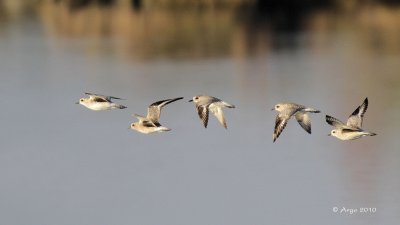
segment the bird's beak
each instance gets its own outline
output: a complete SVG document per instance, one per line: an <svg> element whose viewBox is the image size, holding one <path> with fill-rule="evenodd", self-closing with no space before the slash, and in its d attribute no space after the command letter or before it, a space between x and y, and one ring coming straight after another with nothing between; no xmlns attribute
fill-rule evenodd
<svg viewBox="0 0 400 225"><path fill-rule="evenodd" d="M272 108L271 111L272 111L276 108Z"/></svg>
<svg viewBox="0 0 400 225"><path fill-rule="evenodd" d="M192 99L187 102L193 102L193 99Z"/></svg>
<svg viewBox="0 0 400 225"><path fill-rule="evenodd" d="M330 132L328 135L328 136L332 136Z"/></svg>
<svg viewBox="0 0 400 225"><path fill-rule="evenodd" d="M74 103L77 104L79 104L79 102Z"/></svg>

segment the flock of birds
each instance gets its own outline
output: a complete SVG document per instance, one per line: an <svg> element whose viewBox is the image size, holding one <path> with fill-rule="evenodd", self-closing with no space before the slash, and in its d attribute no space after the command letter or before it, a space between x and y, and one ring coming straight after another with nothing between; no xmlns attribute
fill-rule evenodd
<svg viewBox="0 0 400 225"><path fill-rule="evenodd" d="M362 124L364 115L368 107L368 97L363 102L349 117L346 123L326 114L326 122L335 128L328 134L342 140L352 140L367 136L375 136L376 134L362 129ZM321 111L295 103L280 103L275 105L272 110L276 110L278 114L276 118L273 136L273 142L275 142L291 118L295 117L300 126L311 135L311 121L308 113L319 113ZM160 100L149 105L146 117L136 114L133 115L139 120L137 122L131 123L130 128L139 132L146 134L169 131L172 130L161 125L159 121L162 108L166 105L184 98L182 97L172 99ZM197 112L205 128L207 128L209 116L209 112L212 112L222 126L227 130L227 125L222 108L235 108L235 106L215 97L203 95L194 96L189 102L194 102L196 106ZM112 99L122 99L117 97L88 93L84 93L90 97L81 99L75 104L80 104L92 110L99 111L97 110L123 109L128 107L113 102Z"/></svg>

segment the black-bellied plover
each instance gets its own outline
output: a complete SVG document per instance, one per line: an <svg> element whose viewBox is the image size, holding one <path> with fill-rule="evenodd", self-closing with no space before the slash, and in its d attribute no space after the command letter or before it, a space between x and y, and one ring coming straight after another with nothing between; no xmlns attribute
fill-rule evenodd
<svg viewBox="0 0 400 225"><path fill-rule="evenodd" d="M128 107L121 105L112 102L112 99L122 99L120 98L111 96L99 95L100 94L84 93L90 97L88 98L82 98L75 104L80 104L92 110L98 111L100 110L119 109L123 109Z"/></svg>
<svg viewBox="0 0 400 225"><path fill-rule="evenodd" d="M285 127L289 119L293 116L294 116L302 128L306 131L311 134L311 122L308 113L318 113L321 111L301 105L294 103L278 103L280 104L276 104L272 110L275 110L279 113L276 117L276 119L273 137L273 141L274 143Z"/></svg>
<svg viewBox="0 0 400 225"><path fill-rule="evenodd" d="M130 127L132 129L142 133L147 134L151 133L158 132L170 131L171 129L162 126L159 122L162 107L168 104L178 100L183 99L183 97L178 97L180 98L169 99L158 101L151 104L148 108L147 116L145 117L135 114L133 115L139 120L136 122L131 124Z"/></svg>
<svg viewBox="0 0 400 225"><path fill-rule="evenodd" d="M194 102L196 105L197 111L199 116L203 123L205 128L207 128L209 115L209 111L211 111L215 116L217 118L221 125L223 125L226 130L227 126L222 108L223 107L231 108L235 108L235 106L219 99L211 96L201 95L197 95L199 96L195 96L188 102Z"/></svg>
<svg viewBox="0 0 400 225"><path fill-rule="evenodd" d="M362 128L363 118L366 111L368 107L368 97L364 101L349 117L346 124L335 118L326 114L326 122L334 127L329 136L333 136L341 140L352 140L360 138L364 136L375 136L376 134L371 132L365 131Z"/></svg>

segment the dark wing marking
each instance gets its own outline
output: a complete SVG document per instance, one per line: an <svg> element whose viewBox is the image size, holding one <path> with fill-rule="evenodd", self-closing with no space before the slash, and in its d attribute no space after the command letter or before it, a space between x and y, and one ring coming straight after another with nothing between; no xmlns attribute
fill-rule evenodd
<svg viewBox="0 0 400 225"><path fill-rule="evenodd" d="M158 127L159 125L159 123L154 123L146 118L137 114L134 114L134 115L138 120L139 125L146 127Z"/></svg>
<svg viewBox="0 0 400 225"><path fill-rule="evenodd" d="M357 129L343 128L345 129L341 129L342 133L349 133L354 132L361 131L361 129Z"/></svg>
<svg viewBox="0 0 400 225"><path fill-rule="evenodd" d="M208 123L209 111L207 106L197 106L197 108L198 114L203 123L205 128L207 128Z"/></svg>
<svg viewBox="0 0 400 225"><path fill-rule="evenodd" d="M273 138L273 142L277 141L276 140L280 135L283 130L287 124L289 118L283 118L282 116L278 115L277 114L276 119L274 131Z"/></svg>
<svg viewBox="0 0 400 225"><path fill-rule="evenodd" d="M111 99L117 99L124 100L124 99L117 97L112 96L108 96L104 95L91 93L87 92L85 92L85 94L90 96L92 98L100 98L104 99L109 102L111 102Z"/></svg>
<svg viewBox="0 0 400 225"><path fill-rule="evenodd" d="M111 102L109 100L103 97L99 96L90 96L91 99L96 102Z"/></svg>
<svg viewBox="0 0 400 225"><path fill-rule="evenodd" d="M361 128L362 126L363 118L366 111L368 107L368 98L366 98L362 104L350 115L347 121L347 126L349 126L357 128Z"/></svg>
<svg viewBox="0 0 400 225"><path fill-rule="evenodd" d="M145 127L157 127L158 125L153 123L149 121L142 121L142 125Z"/></svg>
<svg viewBox="0 0 400 225"><path fill-rule="evenodd" d="M311 122L308 114L307 113L303 113L299 112L295 114L295 117L298 122L302 128L310 134L311 134Z"/></svg>
<svg viewBox="0 0 400 225"><path fill-rule="evenodd" d="M326 116L326 122L332 126L334 126L336 128L340 128L345 126L344 123L337 119L331 116L327 115Z"/></svg>
<svg viewBox="0 0 400 225"><path fill-rule="evenodd" d="M179 98L170 99L162 100L152 103L148 108L147 118L153 122L156 123L158 123L161 113L161 109L166 105L178 100L183 99L183 97L179 97Z"/></svg>

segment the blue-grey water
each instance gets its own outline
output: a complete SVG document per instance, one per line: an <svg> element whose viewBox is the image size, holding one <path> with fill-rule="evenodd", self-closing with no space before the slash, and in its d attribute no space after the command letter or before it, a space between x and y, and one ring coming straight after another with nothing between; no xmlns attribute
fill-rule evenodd
<svg viewBox="0 0 400 225"><path fill-rule="evenodd" d="M397 9L387 9L381 14L380 8L355 15L337 15L326 12L316 13L301 30L280 36L265 27L256 32L227 14L204 12L172 15L167 12L139 13L120 7L102 11L94 7L71 12L58 5L45 5L30 13L2 18L0 30L0 93L1 97L0 162L0 224L17 225L76 225L101 224L180 225L307 224L376 224L395 225L400 221L400 176L399 128L400 102L400 36ZM363 127L379 135L345 142L327 136L331 128L325 121L325 113L344 120L367 96L370 100ZM276 113L270 110L276 102L295 102L319 109L321 113L311 115L313 133L309 136L295 121L290 121L276 143L271 142ZM160 122L173 130L162 134L144 135L127 129L135 119L132 114L145 114L147 106L154 101L179 96L186 97L164 108ZM236 105L236 109L226 109L227 131L211 116L207 130L203 127L193 104L186 101L196 94L213 95ZM87 91L126 98L117 102L129 106L124 110L94 112L74 103ZM373 208L374 212L341 212L345 209ZM290 38L277 46L274 41ZM332 212L335 206L340 212Z"/></svg>

